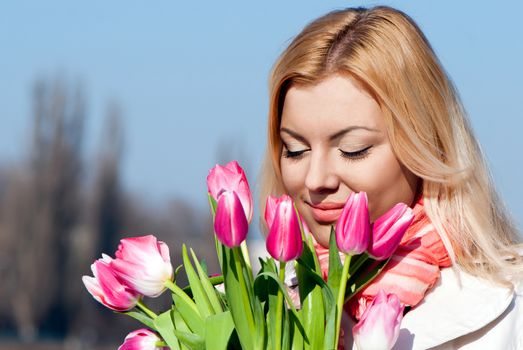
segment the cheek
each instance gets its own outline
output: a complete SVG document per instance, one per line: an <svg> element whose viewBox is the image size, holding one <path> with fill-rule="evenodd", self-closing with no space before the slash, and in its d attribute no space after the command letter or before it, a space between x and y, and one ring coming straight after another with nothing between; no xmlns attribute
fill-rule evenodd
<svg viewBox="0 0 523 350"><path fill-rule="evenodd" d="M283 185L286 191L291 197L295 198L295 196L299 191L304 181L304 172L301 166L297 163L293 163L287 159L282 159L280 163L282 178Z"/></svg>
<svg viewBox="0 0 523 350"><path fill-rule="evenodd" d="M416 186L415 176L410 173L406 168L402 167L390 148L391 147L383 147L362 162L361 165L352 167L351 176L347 177L346 183L353 191L365 191L369 199L369 210L373 221L397 203L402 202L410 205L414 198Z"/></svg>

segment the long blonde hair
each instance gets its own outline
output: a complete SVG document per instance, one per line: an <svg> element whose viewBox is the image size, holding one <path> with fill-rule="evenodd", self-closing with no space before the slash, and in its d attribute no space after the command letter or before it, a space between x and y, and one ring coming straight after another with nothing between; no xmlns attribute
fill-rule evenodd
<svg viewBox="0 0 523 350"><path fill-rule="evenodd" d="M400 162L421 179L425 210L441 237L454 262L468 272L506 285L508 278L522 273L522 260L516 251L518 233L497 194L480 148L476 141L457 93L423 34L412 19L401 11L381 6L368 9L358 8L335 11L319 18L308 25L295 38L274 65L270 79L268 131L268 148L262 169L260 194L263 201L268 194L281 194L285 192L280 174L280 158L282 147L279 132L282 108L286 92L293 85L313 85L330 75L337 73L348 74L362 82L380 105L384 117L391 146Z"/></svg>

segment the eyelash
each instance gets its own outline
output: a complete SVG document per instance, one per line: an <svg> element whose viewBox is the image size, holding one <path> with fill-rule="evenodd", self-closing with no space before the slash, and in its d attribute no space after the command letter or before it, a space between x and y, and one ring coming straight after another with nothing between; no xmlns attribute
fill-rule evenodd
<svg viewBox="0 0 523 350"><path fill-rule="evenodd" d="M365 158L369 155L369 151L372 146L369 146L361 150L353 152L346 152L339 149L340 152L342 157L347 159L348 160L352 161L353 160L361 160Z"/></svg>
<svg viewBox="0 0 523 350"><path fill-rule="evenodd" d="M361 150L353 152L346 152L339 149L340 153L342 157L352 161L353 160L359 160L363 159L367 157L369 153L369 149L373 146L369 146ZM304 154L304 153L309 150L293 151L285 150L283 156L290 159L295 160L299 160Z"/></svg>
<svg viewBox="0 0 523 350"><path fill-rule="evenodd" d="M300 159L307 150L295 151L294 152L287 150L285 150L283 155L285 158L289 158L295 160L296 160Z"/></svg>

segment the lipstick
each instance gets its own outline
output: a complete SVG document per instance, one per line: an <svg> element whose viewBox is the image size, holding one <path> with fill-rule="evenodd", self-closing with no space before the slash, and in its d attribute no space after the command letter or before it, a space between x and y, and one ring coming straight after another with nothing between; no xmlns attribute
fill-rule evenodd
<svg viewBox="0 0 523 350"><path fill-rule="evenodd" d="M343 211L344 203L326 202L322 203L314 204L309 204L311 208L311 212L314 220L321 224L326 224L335 222L339 217Z"/></svg>

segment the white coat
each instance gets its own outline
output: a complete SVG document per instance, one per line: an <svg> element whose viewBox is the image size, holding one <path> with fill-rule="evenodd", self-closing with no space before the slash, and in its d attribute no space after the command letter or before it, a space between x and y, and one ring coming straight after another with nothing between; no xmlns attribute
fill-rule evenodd
<svg viewBox="0 0 523 350"><path fill-rule="evenodd" d="M403 318L399 337L394 347L395 350L418 349L425 349L502 350L523 350L523 283L517 283L514 290L510 290L463 272L458 273L451 268L443 268L441 272L441 277L438 282L419 305L407 313Z"/></svg>

